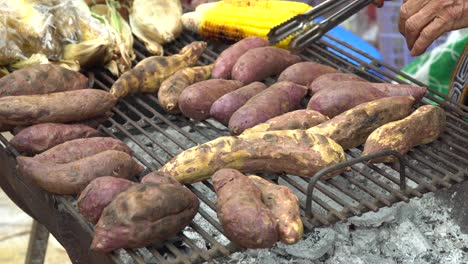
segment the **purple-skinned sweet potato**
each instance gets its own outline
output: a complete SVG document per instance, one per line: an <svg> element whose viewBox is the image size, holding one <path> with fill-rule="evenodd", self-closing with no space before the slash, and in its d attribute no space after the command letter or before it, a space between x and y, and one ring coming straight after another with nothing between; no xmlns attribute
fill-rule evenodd
<svg viewBox="0 0 468 264"><path fill-rule="evenodd" d="M276 83L253 97L249 100L231 116L229 123L229 129L232 134L241 134L244 130L266 121L272 118L294 110L298 109L302 100L307 93L307 88L293 83L285 81Z"/></svg>
<svg viewBox="0 0 468 264"><path fill-rule="evenodd" d="M18 168L21 174L43 189L52 193L66 195L73 195L78 194L88 185L90 181L99 177L112 175L111 176L127 179L133 177L142 172L145 169L129 155L124 152L112 150L107 150L91 156L65 164L59 164L51 162L41 161L34 158L22 156L17 157Z"/></svg>
<svg viewBox="0 0 468 264"><path fill-rule="evenodd" d="M51 123L44 123L31 126L23 129L10 140L10 144L16 148L20 152L30 154L36 154L68 141L80 138L98 137L101 133L90 127L83 125L75 125Z"/></svg>
<svg viewBox="0 0 468 264"><path fill-rule="evenodd" d="M147 246L153 243L162 242L169 239L185 228L192 220L198 211L199 205L199 200L192 192L183 186L172 184L161 184L149 183L136 184L118 195L104 210L96 226L93 240L91 246L91 250L104 253L107 253L119 248L138 248Z"/></svg>
<svg viewBox="0 0 468 264"><path fill-rule="evenodd" d="M88 138L78 139L72 140L56 146L40 154L34 156L34 159L41 161L44 161L62 164L67 163L97 154L104 151L108 150L112 150L121 151L133 156L133 151L123 142L117 139L109 137L94 137L92 138Z"/></svg>
<svg viewBox="0 0 468 264"><path fill-rule="evenodd" d="M53 64L40 64L15 71L0 79L0 97L9 96L24 95L45 94L75 90L88 88L88 78L82 74Z"/></svg>
<svg viewBox="0 0 468 264"><path fill-rule="evenodd" d="M223 51L218 57L214 63L214 67L212 73L212 78L217 79L230 79L231 75L232 68L240 57L249 50L255 48L269 46L269 42L261 37L256 36L243 39L232 45Z"/></svg>
<svg viewBox="0 0 468 264"><path fill-rule="evenodd" d="M254 82L249 84L234 91L224 95L214 102L210 110L210 115L216 120L225 125L228 125L230 119L233 113L239 109L242 106L251 98L267 88L266 84L259 82Z"/></svg>
<svg viewBox="0 0 468 264"><path fill-rule="evenodd" d="M87 186L81 193L77 201L77 205L80 213L91 223L96 224L100 217L105 207L107 207L118 194L126 190L135 183L126 179L118 178L110 176L105 176L103 177L97 178L91 181Z"/></svg>
<svg viewBox="0 0 468 264"><path fill-rule="evenodd" d="M250 49L239 58L233 67L231 73L232 79L240 81L246 85L255 81L261 81L271 76L278 75L285 69L290 66L303 60L299 56L294 54L287 50L275 47L260 47L258 48Z"/></svg>
<svg viewBox="0 0 468 264"><path fill-rule="evenodd" d="M327 73L316 78L309 86L309 88L310 94L314 94L318 92L319 90L324 89L337 86L333 83L337 82L352 81L360 81L364 82L368 81L354 74L348 73Z"/></svg>
<svg viewBox="0 0 468 264"><path fill-rule="evenodd" d="M419 86L409 85L400 84L380 83L370 83L373 87L389 95L390 96L411 96L416 100L414 101L418 102L423 98L427 91L427 88Z"/></svg>
<svg viewBox="0 0 468 264"><path fill-rule="evenodd" d="M181 185L176 179L163 173L159 172L152 172L146 175L141 179L141 183L148 183L146 182L157 183L172 184Z"/></svg>
<svg viewBox="0 0 468 264"><path fill-rule="evenodd" d="M278 78L278 82L285 81L290 81L299 85L308 86L318 77L328 73L337 73L337 70L329 66L314 62L308 61L306 62L300 62L292 65L287 68L280 74Z"/></svg>
<svg viewBox="0 0 468 264"><path fill-rule="evenodd" d="M278 226L275 218L272 213L262 201L262 197L261 190L256 186L254 182L237 170L229 169L222 169L213 174L212 178L215 191L217 195L217 200L216 205L218 218L228 238L240 246L246 248L271 248L278 240Z"/></svg>
<svg viewBox="0 0 468 264"><path fill-rule="evenodd" d="M241 82L232 80L214 79L204 81L188 86L180 95L178 104L182 114L195 120L203 120L209 118L210 114L210 109L213 103L222 96L228 93L236 90L242 86Z"/></svg>

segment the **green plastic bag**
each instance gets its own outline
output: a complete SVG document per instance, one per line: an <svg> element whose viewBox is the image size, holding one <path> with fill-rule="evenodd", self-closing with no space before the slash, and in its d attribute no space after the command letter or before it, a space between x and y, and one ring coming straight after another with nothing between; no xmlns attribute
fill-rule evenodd
<svg viewBox="0 0 468 264"><path fill-rule="evenodd" d="M445 43L413 60L413 61L401 70L403 72L420 81L431 89L440 93L445 96L448 94L451 81L452 74L465 47L468 43L468 29L462 29L450 33ZM437 97L442 100L443 99L430 92L428 92L432 95ZM433 101L429 103L435 104Z"/></svg>

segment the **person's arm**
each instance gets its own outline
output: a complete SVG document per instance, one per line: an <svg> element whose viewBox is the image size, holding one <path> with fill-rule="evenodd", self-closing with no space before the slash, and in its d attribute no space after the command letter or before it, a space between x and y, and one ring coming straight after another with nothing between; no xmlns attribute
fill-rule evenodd
<svg viewBox="0 0 468 264"><path fill-rule="evenodd" d="M405 0L401 8L399 22L399 31L406 39L408 47L411 51L411 56L416 56L422 54L432 42L443 34L452 30L468 27L468 0Z"/></svg>

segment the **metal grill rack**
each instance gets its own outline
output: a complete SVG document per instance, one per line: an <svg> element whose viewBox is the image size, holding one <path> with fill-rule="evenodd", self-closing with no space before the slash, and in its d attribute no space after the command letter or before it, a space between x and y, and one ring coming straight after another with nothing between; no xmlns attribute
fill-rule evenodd
<svg viewBox="0 0 468 264"><path fill-rule="evenodd" d="M447 111L447 131L434 143L414 148L395 165L369 164L360 159L362 148L357 148L347 151L348 163L340 165L350 166L350 170L326 182L318 180L315 185L308 179L290 175L264 175L280 184L290 187L297 195L301 201L301 211L306 232L310 232L314 227L327 226L339 221L346 221L349 217L361 215L402 201L406 202L413 197L420 197L425 193L447 188L468 178L468 123L462 120L468 117L468 108L455 106L447 101L442 101L434 97L426 97L438 103ZM211 119L198 123L182 116L168 115L158 105L156 96L149 94L139 94L121 99L113 110L114 115L99 128L109 136L123 140L134 150L136 159L148 168L141 176L160 167L181 151L229 133L224 126ZM153 263L196 263L231 254L240 249L226 238L216 215L216 197L210 180L186 186L199 197L201 204L198 214L189 226L179 235L161 244L135 250L120 250L111 254L116 262ZM399 75L417 84L421 84L391 67L370 57L345 43L328 36L327 38L367 58L369 63L324 39L309 47L301 54L305 59L327 64L346 72L352 72L372 81L383 82L404 82L395 76ZM98 70L90 74L94 87L109 90L116 78L106 71ZM189 33L185 33L164 49L167 55L177 53L182 47L200 38ZM200 60L200 65L212 63L224 47L211 43ZM74 197L53 196L62 203L73 216L82 219L74 206ZM140 42L135 42L137 62L150 55ZM18 153L0 136L0 140L15 157ZM92 225L87 224L87 233L92 236ZM274 79L269 79L266 83L273 83ZM319 180L320 173L314 177Z"/></svg>

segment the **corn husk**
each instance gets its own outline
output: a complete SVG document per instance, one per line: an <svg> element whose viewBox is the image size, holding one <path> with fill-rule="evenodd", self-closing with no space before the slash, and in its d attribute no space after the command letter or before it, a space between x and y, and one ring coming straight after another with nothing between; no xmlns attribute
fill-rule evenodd
<svg viewBox="0 0 468 264"><path fill-rule="evenodd" d="M1 78L9 74L9 72L7 68L5 67L0 67L0 78Z"/></svg>
<svg viewBox="0 0 468 264"><path fill-rule="evenodd" d="M98 66L102 66L109 62L112 58L112 54L110 48L111 43L105 39L92 39L81 42L77 44L69 44L64 47L63 56L63 60L76 61L83 67L86 68Z"/></svg>
<svg viewBox="0 0 468 264"><path fill-rule="evenodd" d="M34 65L50 63L47 57L43 54L39 53L35 53L37 54L34 54L30 57L24 60L19 61L10 65L9 68L13 70L16 70L29 67Z"/></svg>

